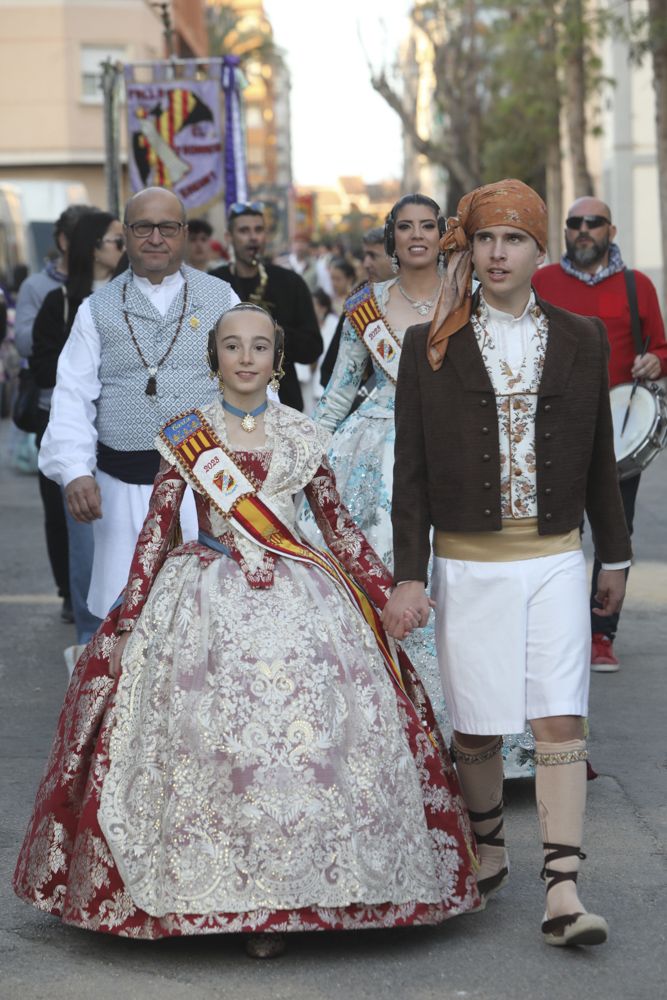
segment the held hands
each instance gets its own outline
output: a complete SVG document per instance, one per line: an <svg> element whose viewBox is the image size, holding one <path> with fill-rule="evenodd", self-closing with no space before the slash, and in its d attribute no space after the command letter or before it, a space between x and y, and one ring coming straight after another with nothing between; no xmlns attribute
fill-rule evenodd
<svg viewBox="0 0 667 1000"><path fill-rule="evenodd" d="M659 358L654 354L647 352L642 358L639 354L635 358L631 372L632 378L649 379L658 379L661 375L661 363Z"/></svg>
<svg viewBox="0 0 667 1000"><path fill-rule="evenodd" d="M623 603L626 587L626 573L625 569L609 570L602 569L599 573L595 600L600 603L602 607L592 609L593 614L603 617L619 612Z"/></svg>
<svg viewBox="0 0 667 1000"><path fill-rule="evenodd" d="M65 488L65 496L69 511L77 521L86 523L102 517L101 495L98 484L93 476L83 476L73 479Z"/></svg>
<svg viewBox="0 0 667 1000"><path fill-rule="evenodd" d="M109 660L109 673L112 678L119 678L122 668L122 657L131 633L125 632L119 636L117 641L112 650Z"/></svg>
<svg viewBox="0 0 667 1000"><path fill-rule="evenodd" d="M382 617L383 624L389 635L398 640L406 639L416 627L425 627L429 619L430 609L436 605L426 596L424 583L420 581L409 581L395 588L383 610Z"/></svg>

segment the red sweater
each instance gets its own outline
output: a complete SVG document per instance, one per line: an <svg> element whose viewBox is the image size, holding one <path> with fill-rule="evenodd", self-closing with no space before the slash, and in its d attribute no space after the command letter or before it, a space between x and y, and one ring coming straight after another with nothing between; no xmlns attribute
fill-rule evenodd
<svg viewBox="0 0 667 1000"><path fill-rule="evenodd" d="M533 276L532 283L538 295L546 301L580 315L600 317L606 326L610 344L610 361L609 368L610 386L632 381L631 368L637 353L632 336L629 306L623 272L619 272L591 286L566 273L560 264L552 264L537 270ZM664 325L655 289L650 279L640 272L635 270L638 306L643 336L650 335L649 351L660 358L663 376L667 375L667 345Z"/></svg>

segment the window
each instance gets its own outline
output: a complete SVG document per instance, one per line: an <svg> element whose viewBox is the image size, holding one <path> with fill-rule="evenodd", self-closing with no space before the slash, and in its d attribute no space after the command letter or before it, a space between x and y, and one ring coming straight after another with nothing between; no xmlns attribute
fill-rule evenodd
<svg viewBox="0 0 667 1000"><path fill-rule="evenodd" d="M83 45L80 51L81 89L81 99L87 103L103 103L103 97L101 86L101 63L107 60L114 62L124 62L126 57L125 47L119 46L105 46Z"/></svg>

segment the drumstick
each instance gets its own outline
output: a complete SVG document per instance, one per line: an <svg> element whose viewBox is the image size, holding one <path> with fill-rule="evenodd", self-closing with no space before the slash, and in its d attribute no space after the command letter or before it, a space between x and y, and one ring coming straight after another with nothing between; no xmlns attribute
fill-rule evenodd
<svg viewBox="0 0 667 1000"><path fill-rule="evenodd" d="M622 437L628 421L631 407L640 379L636 377L633 381L633 385L624 417L620 435ZM650 337L648 334L643 343L640 359L644 357L647 352L649 344Z"/></svg>

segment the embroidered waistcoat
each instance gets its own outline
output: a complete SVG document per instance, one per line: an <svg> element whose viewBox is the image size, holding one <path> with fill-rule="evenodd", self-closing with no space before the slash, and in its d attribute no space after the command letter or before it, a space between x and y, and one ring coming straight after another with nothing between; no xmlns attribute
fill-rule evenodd
<svg viewBox="0 0 667 1000"><path fill-rule="evenodd" d="M209 378L205 354L208 332L232 305L231 287L226 282L188 267L183 267L188 293L187 306L179 334L168 357L156 373L157 394L149 397L145 391L149 373L142 362L123 315L122 296L123 286L127 285L125 305L134 334L148 365L155 368L165 353L178 327L185 294L185 284L163 317L132 281L127 271L90 297L91 314L101 341L100 381L101 391L97 403L97 428L99 441L115 450L124 451L153 449L156 432L174 414L209 402L216 396L217 384Z"/></svg>
<svg viewBox="0 0 667 1000"><path fill-rule="evenodd" d="M500 459L501 513L502 519L519 519L537 516L537 496L535 442L535 420L548 336L548 320L538 305L534 304L527 311L525 321L534 325L534 334L527 339L525 354L519 365L512 360L513 368L498 346L485 301L481 299L477 310L471 318L474 331L496 398L499 433Z"/></svg>

